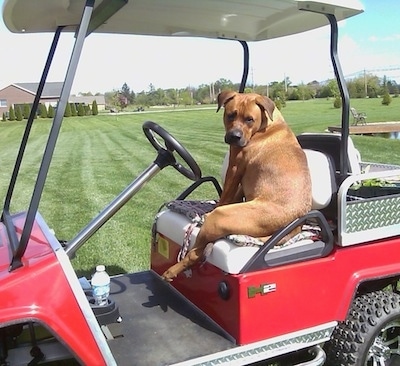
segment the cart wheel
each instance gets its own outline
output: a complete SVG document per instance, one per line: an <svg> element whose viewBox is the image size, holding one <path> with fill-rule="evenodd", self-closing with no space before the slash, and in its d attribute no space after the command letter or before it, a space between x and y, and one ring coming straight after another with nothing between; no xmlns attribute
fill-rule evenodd
<svg viewBox="0 0 400 366"><path fill-rule="evenodd" d="M331 340L326 344L325 348L327 356L327 365L356 366L394 366L400 365L400 295L390 292L382 291L378 291L363 295L355 299L348 316L347 320L339 324L334 331Z"/></svg>
<svg viewBox="0 0 400 366"><path fill-rule="evenodd" d="M200 168L194 159L188 151L171 135L167 131L157 124L151 121L146 121L142 127L145 135L154 148L159 152L162 150L167 151L173 155L174 151L182 158L187 165L188 165L189 169L177 162L175 158L172 160L175 161L171 164L175 169L186 177L194 181L200 179L202 175ZM156 134L163 140L163 144L157 139Z"/></svg>

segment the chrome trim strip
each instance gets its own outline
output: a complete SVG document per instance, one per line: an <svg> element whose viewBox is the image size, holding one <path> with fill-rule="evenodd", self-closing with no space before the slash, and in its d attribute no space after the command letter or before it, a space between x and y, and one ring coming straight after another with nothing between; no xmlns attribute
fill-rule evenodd
<svg viewBox="0 0 400 366"><path fill-rule="evenodd" d="M266 340L234 348L202 357L174 364L171 366L210 366L226 364L233 365L240 365L252 363L265 360L302 349L312 347L329 340L337 322L331 322L314 327ZM314 365L314 363L306 363L303 365ZM324 355L318 354L318 360Z"/></svg>

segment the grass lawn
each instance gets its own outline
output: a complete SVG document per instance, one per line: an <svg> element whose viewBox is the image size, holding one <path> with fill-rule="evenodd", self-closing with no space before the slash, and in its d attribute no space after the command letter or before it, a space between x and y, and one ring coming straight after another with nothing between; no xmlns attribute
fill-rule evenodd
<svg viewBox="0 0 400 366"><path fill-rule="evenodd" d="M159 113L139 113L127 115L105 115L86 117L71 117L64 120L39 210L50 227L54 229L58 238L70 240L142 171L155 159L155 151L147 141L142 131L142 123L148 119L159 123L181 142L193 155L202 169L204 175L213 175L219 177L221 163L228 146L223 141L222 112L216 114L215 110L204 109ZM171 167L167 167L154 178L124 207L79 250L72 262L79 275L92 273L97 263L105 264L110 274L129 272L147 269L149 264L151 226L155 214L161 205L177 196L190 182ZM304 102L289 102L282 112L296 134L303 132L324 132L328 126L340 124L341 110L334 109L332 100L313 100ZM16 189L12 206L13 213L27 208L51 121L39 119L35 121ZM0 200L3 201L24 127L26 122L0 122ZM353 139L364 161L400 164L400 141L376 137L354 136ZM368 121L400 121L400 98L394 98L390 106L382 106L380 99L353 100L352 104L356 109L367 113ZM214 198L215 194L211 186L202 188L194 198Z"/></svg>

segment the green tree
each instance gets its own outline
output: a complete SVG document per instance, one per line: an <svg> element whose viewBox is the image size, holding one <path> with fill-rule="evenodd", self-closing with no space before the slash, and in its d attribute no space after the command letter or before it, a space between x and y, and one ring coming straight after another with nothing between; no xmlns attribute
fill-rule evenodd
<svg viewBox="0 0 400 366"><path fill-rule="evenodd" d="M89 105L84 105L85 116L86 115L91 115L91 110Z"/></svg>
<svg viewBox="0 0 400 366"><path fill-rule="evenodd" d="M191 105L193 100L191 95L191 91L187 89L183 89L185 90L180 91L180 98L183 105L188 106L186 105Z"/></svg>
<svg viewBox="0 0 400 366"><path fill-rule="evenodd" d="M77 112L76 108L75 103L71 103L70 107L71 109L71 116L77 116Z"/></svg>
<svg viewBox="0 0 400 366"><path fill-rule="evenodd" d="M342 99L338 96L336 96L334 100L333 106L335 107L333 108L337 108L337 109L342 107Z"/></svg>
<svg viewBox="0 0 400 366"><path fill-rule="evenodd" d="M78 116L83 116L85 115L85 111L84 107L82 103L79 103L78 108Z"/></svg>
<svg viewBox="0 0 400 366"><path fill-rule="evenodd" d="M150 104L149 98L148 98L147 94L143 91L139 93L138 93L136 97L136 103L137 105L146 106L148 107ZM177 99L178 101L178 96Z"/></svg>
<svg viewBox="0 0 400 366"><path fill-rule="evenodd" d="M278 99L274 100L274 102L277 109L278 107L278 110L281 110L283 106L281 100L279 99Z"/></svg>
<svg viewBox="0 0 400 366"><path fill-rule="evenodd" d="M214 89L216 94L219 94L221 91L226 90L230 90L234 89L234 85L233 85L232 81L228 80L224 78L220 78L219 80L214 83Z"/></svg>
<svg viewBox="0 0 400 366"><path fill-rule="evenodd" d="M55 111L53 106L51 105L50 104L48 108L48 112L47 114L48 118L54 118L55 114Z"/></svg>
<svg viewBox="0 0 400 366"><path fill-rule="evenodd" d="M2 117L2 121L6 121L6 116L5 112L3 112Z"/></svg>
<svg viewBox="0 0 400 366"><path fill-rule="evenodd" d="M47 109L45 104L40 104L39 107L39 116L42 118L47 118L48 116L48 114Z"/></svg>
<svg viewBox="0 0 400 366"><path fill-rule="evenodd" d="M9 112L9 121L15 121L15 115L14 108L11 106L10 105Z"/></svg>
<svg viewBox="0 0 400 366"><path fill-rule="evenodd" d="M15 108L15 116L17 121L22 121L23 119L23 115L21 109L19 105L18 104Z"/></svg>
<svg viewBox="0 0 400 366"><path fill-rule="evenodd" d="M121 89L120 94L124 97L126 98L127 104L133 104L135 99L135 93L132 91L131 91L129 86L125 83L124 83Z"/></svg>
<svg viewBox="0 0 400 366"><path fill-rule="evenodd" d="M387 105L387 106L391 103L392 99L388 91L386 91L383 96L382 101L382 105Z"/></svg>
<svg viewBox="0 0 400 366"><path fill-rule="evenodd" d="M28 104L24 104L23 111L23 115L24 119L28 119L30 114L30 105Z"/></svg>
<svg viewBox="0 0 400 366"><path fill-rule="evenodd" d="M96 100L93 100L92 105L92 115L98 115L98 108Z"/></svg>
<svg viewBox="0 0 400 366"><path fill-rule="evenodd" d="M172 88L165 90L165 100L167 104L178 105L179 101L178 100L178 93L177 89L173 88ZM137 102L137 99L136 100Z"/></svg>
<svg viewBox="0 0 400 366"><path fill-rule="evenodd" d="M322 86L317 95L320 99L321 98L335 97L339 95L339 90L337 82L335 79L331 79L326 84Z"/></svg>
<svg viewBox="0 0 400 366"><path fill-rule="evenodd" d="M70 103L67 103L65 109L64 113L64 117L71 117L71 110Z"/></svg>
<svg viewBox="0 0 400 366"><path fill-rule="evenodd" d="M285 83L284 81L280 82L274 81L276 82L272 82L269 86L269 92L271 99L275 100L279 99L281 102L283 107L284 105L285 107L286 95L285 87Z"/></svg>

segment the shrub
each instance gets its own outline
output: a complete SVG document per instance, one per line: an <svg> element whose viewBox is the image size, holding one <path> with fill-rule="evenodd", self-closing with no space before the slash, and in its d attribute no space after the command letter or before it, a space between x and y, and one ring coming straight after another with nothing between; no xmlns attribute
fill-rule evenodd
<svg viewBox="0 0 400 366"><path fill-rule="evenodd" d="M84 107L82 103L81 102L78 106L78 116L83 116L85 115L85 111Z"/></svg>
<svg viewBox="0 0 400 366"><path fill-rule="evenodd" d="M67 103L65 109L64 113L64 117L71 117L71 110L70 103Z"/></svg>
<svg viewBox="0 0 400 366"><path fill-rule="evenodd" d="M15 121L15 114L14 110L12 106L10 106L9 111L9 121Z"/></svg>
<svg viewBox="0 0 400 366"><path fill-rule="evenodd" d="M22 121L23 119L23 117L21 109L19 106L16 106L15 109L15 116L17 121Z"/></svg>
<svg viewBox="0 0 400 366"><path fill-rule="evenodd" d="M71 115L73 116L77 116L77 112L76 108L75 103L71 103L70 107L71 109Z"/></svg>
<svg viewBox="0 0 400 366"><path fill-rule="evenodd" d="M276 99L274 102L277 109L278 107L278 110L281 110L283 106L282 107L282 103L280 99Z"/></svg>
<svg viewBox="0 0 400 366"><path fill-rule="evenodd" d="M98 108L96 100L94 100L92 104L92 115L98 115Z"/></svg>
<svg viewBox="0 0 400 366"><path fill-rule="evenodd" d="M39 116L42 118L47 118L48 116L48 114L47 109L45 104L40 104L39 109Z"/></svg>
<svg viewBox="0 0 400 366"><path fill-rule="evenodd" d="M2 117L2 121L6 121L6 115L3 111Z"/></svg>
<svg viewBox="0 0 400 366"><path fill-rule="evenodd" d="M28 119L30 114L30 112L31 110L29 105L28 104L24 104L23 111L23 115L24 119Z"/></svg>
<svg viewBox="0 0 400 366"><path fill-rule="evenodd" d="M338 95L337 98L336 96L333 104L334 108L338 108L337 109L342 107L342 100Z"/></svg>
<svg viewBox="0 0 400 366"><path fill-rule="evenodd" d="M391 103L392 99L388 91L386 91L383 96L382 101L382 105L387 105L387 106Z"/></svg>
<svg viewBox="0 0 400 366"><path fill-rule="evenodd" d="M48 118L54 118L55 114L54 107L51 105L49 105L47 115Z"/></svg>

